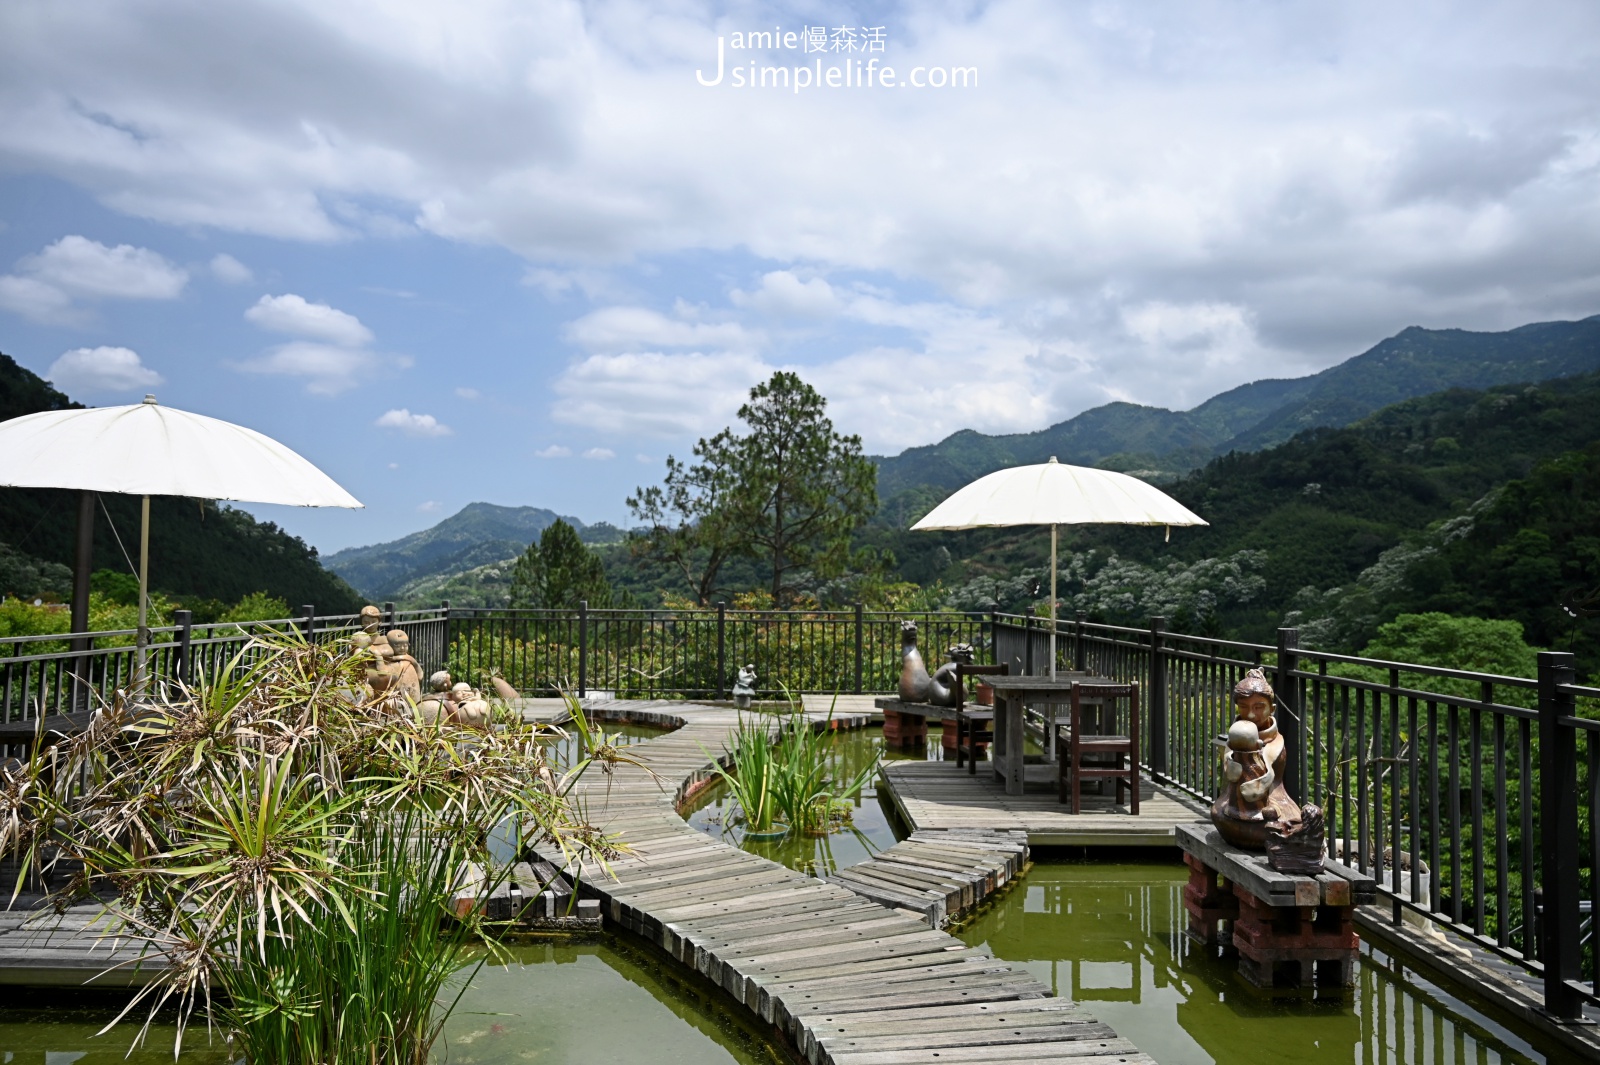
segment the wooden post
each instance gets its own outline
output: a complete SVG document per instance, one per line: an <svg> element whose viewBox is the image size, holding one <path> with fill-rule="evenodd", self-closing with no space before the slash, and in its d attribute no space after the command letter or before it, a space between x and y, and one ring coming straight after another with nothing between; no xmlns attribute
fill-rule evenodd
<svg viewBox="0 0 1600 1065"><path fill-rule="evenodd" d="M858 601L854 608L855 638L854 685L854 694L863 694L864 649L864 605Z"/></svg>
<svg viewBox="0 0 1600 1065"><path fill-rule="evenodd" d="M1293 674L1299 667L1298 644L1299 632L1297 628L1279 628L1278 633L1276 694L1278 702L1274 715L1278 729L1284 740L1287 757L1284 785L1289 794L1298 800L1304 797L1301 791L1302 768L1304 751L1302 739L1300 686Z"/></svg>
<svg viewBox="0 0 1600 1065"><path fill-rule="evenodd" d="M1541 872L1543 919L1540 923L1541 957L1544 969L1544 1009L1559 1018L1576 1019L1582 1015L1582 997L1568 984L1580 977L1582 943L1579 903L1579 841L1577 799L1577 748L1574 728L1561 724L1561 718L1576 716L1575 696L1558 688L1576 683L1575 657L1571 652L1538 652L1538 719L1539 723ZM1524 880L1524 891L1533 888Z"/></svg>
<svg viewBox="0 0 1600 1065"><path fill-rule="evenodd" d="M1146 705L1149 723L1149 764L1154 774L1166 775L1168 766L1168 691L1166 662L1163 651L1163 636L1165 628L1165 617L1152 615L1149 626L1150 646ZM1139 752L1135 751L1133 757L1137 760Z"/></svg>

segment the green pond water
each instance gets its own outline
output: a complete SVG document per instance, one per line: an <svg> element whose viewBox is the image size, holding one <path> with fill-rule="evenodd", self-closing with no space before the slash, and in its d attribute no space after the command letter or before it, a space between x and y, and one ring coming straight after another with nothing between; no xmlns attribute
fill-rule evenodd
<svg viewBox="0 0 1600 1065"><path fill-rule="evenodd" d="M1543 1063L1546 1054L1390 958L1364 944L1354 989L1321 997L1258 992L1238 979L1233 961L1214 957L1188 939L1181 891L1188 875L1175 851L1132 861L1124 851L1113 860L1062 860L1043 850L1028 875L957 932L961 939L1025 968L1063 997L1076 1000L1163 1065L1350 1065L1482 1065ZM888 799L869 791L856 806L852 823L827 839L743 840L735 805L719 786L702 795L686 815L691 824L796 869L816 874L858 863L897 839ZM942 759L938 727L930 727L926 749L907 753L884 750L879 729L840 733L832 746L840 777L872 757Z"/></svg>

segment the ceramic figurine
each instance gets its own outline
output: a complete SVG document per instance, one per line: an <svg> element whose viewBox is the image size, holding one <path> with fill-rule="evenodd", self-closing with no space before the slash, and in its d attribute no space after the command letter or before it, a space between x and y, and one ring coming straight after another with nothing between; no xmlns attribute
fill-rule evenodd
<svg viewBox="0 0 1600 1065"><path fill-rule="evenodd" d="M748 709L755 695L755 686L757 675L752 664L747 664L738 671L732 691L733 702L738 709L743 710Z"/></svg>
<svg viewBox="0 0 1600 1065"><path fill-rule="evenodd" d="M974 655L974 650L971 644L961 643L948 649L949 660L939 667L928 683L926 701L930 704L943 707L959 707L965 703L964 679L956 673L956 665L971 665Z"/></svg>
<svg viewBox="0 0 1600 1065"><path fill-rule="evenodd" d="M421 698L422 691L420 666L409 652L409 637L405 631L399 629L389 630L386 636L391 653L390 658L390 670L396 677L394 688L401 694L408 697L414 702Z"/></svg>
<svg viewBox="0 0 1600 1065"><path fill-rule="evenodd" d="M1275 722L1276 696L1262 669L1251 669L1232 691L1237 716L1227 735L1222 767L1223 783L1211 810L1212 821L1227 842L1244 849L1267 850L1272 867L1287 866L1279 871L1300 873L1321 871L1323 844L1322 813L1313 805L1303 809L1287 792L1283 783L1287 761L1287 748Z"/></svg>

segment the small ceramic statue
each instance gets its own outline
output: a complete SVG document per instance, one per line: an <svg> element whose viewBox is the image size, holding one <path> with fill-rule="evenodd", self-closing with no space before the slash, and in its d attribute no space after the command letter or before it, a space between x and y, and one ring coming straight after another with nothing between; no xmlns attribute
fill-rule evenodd
<svg viewBox="0 0 1600 1065"><path fill-rule="evenodd" d="M451 695L455 704L455 718L458 723L466 727L482 728L487 726L491 716L489 703L466 682L458 682L451 688Z"/></svg>
<svg viewBox="0 0 1600 1065"><path fill-rule="evenodd" d="M931 679L917 645L917 626L915 621L902 621L902 666L898 686L898 696L904 702L918 703L927 701Z"/></svg>
<svg viewBox="0 0 1600 1065"><path fill-rule="evenodd" d="M370 604L362 607L359 615L362 632L369 638L371 647L387 646L387 638L381 630L382 614L378 607Z"/></svg>
<svg viewBox="0 0 1600 1065"><path fill-rule="evenodd" d="M427 724L454 721L456 716L456 705L451 693L452 679L449 673L441 670L431 675L428 682L430 692L417 703L417 712L421 720Z"/></svg>
<svg viewBox="0 0 1600 1065"><path fill-rule="evenodd" d="M732 691L733 702L738 709L743 710L748 709L755 694L755 686L757 675L752 664L747 664L738 671Z"/></svg>
<svg viewBox="0 0 1600 1065"><path fill-rule="evenodd" d="M1223 783L1211 811L1212 820L1226 841L1241 848L1268 851L1270 864L1281 872L1314 874L1321 871L1324 829L1321 811L1315 806L1301 807L1287 792L1283 784L1288 752L1275 720L1276 696L1262 669L1251 669L1232 691L1237 716L1227 735L1222 766Z"/></svg>
<svg viewBox="0 0 1600 1065"><path fill-rule="evenodd" d="M387 642L391 652L389 659L390 664L389 671L395 675L395 681L392 687L400 694L409 698L414 702L421 698L422 677L419 663L409 654L409 636L404 630L394 629L387 632Z"/></svg>
<svg viewBox="0 0 1600 1065"><path fill-rule="evenodd" d="M926 701L935 706L948 707L959 707L965 703L964 679L956 673L957 665L971 665L974 655L974 649L971 644L961 643L947 649L949 660L939 667L929 682Z"/></svg>

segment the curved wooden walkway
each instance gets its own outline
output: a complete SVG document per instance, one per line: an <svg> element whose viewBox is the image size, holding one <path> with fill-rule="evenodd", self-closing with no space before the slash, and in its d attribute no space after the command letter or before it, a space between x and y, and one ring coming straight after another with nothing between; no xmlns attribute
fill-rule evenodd
<svg viewBox="0 0 1600 1065"><path fill-rule="evenodd" d="M676 959L710 979L789 1038L812 1065L947 1065L968 1062L1002 1065L1153 1063L1151 1058L1026 973L927 925L916 917L866 900L841 886L823 882L745 852L689 826L676 812L674 804L712 776L709 755L718 755L736 716L732 710L679 702L586 701L584 706L603 718L682 727L632 747L662 779L659 786L644 773L619 769L614 775L588 774L576 790L590 820L625 837L635 852L612 866L615 880L592 868L582 871L587 893L600 897L607 918L657 943ZM861 718L836 714L837 725L859 728Z"/></svg>

